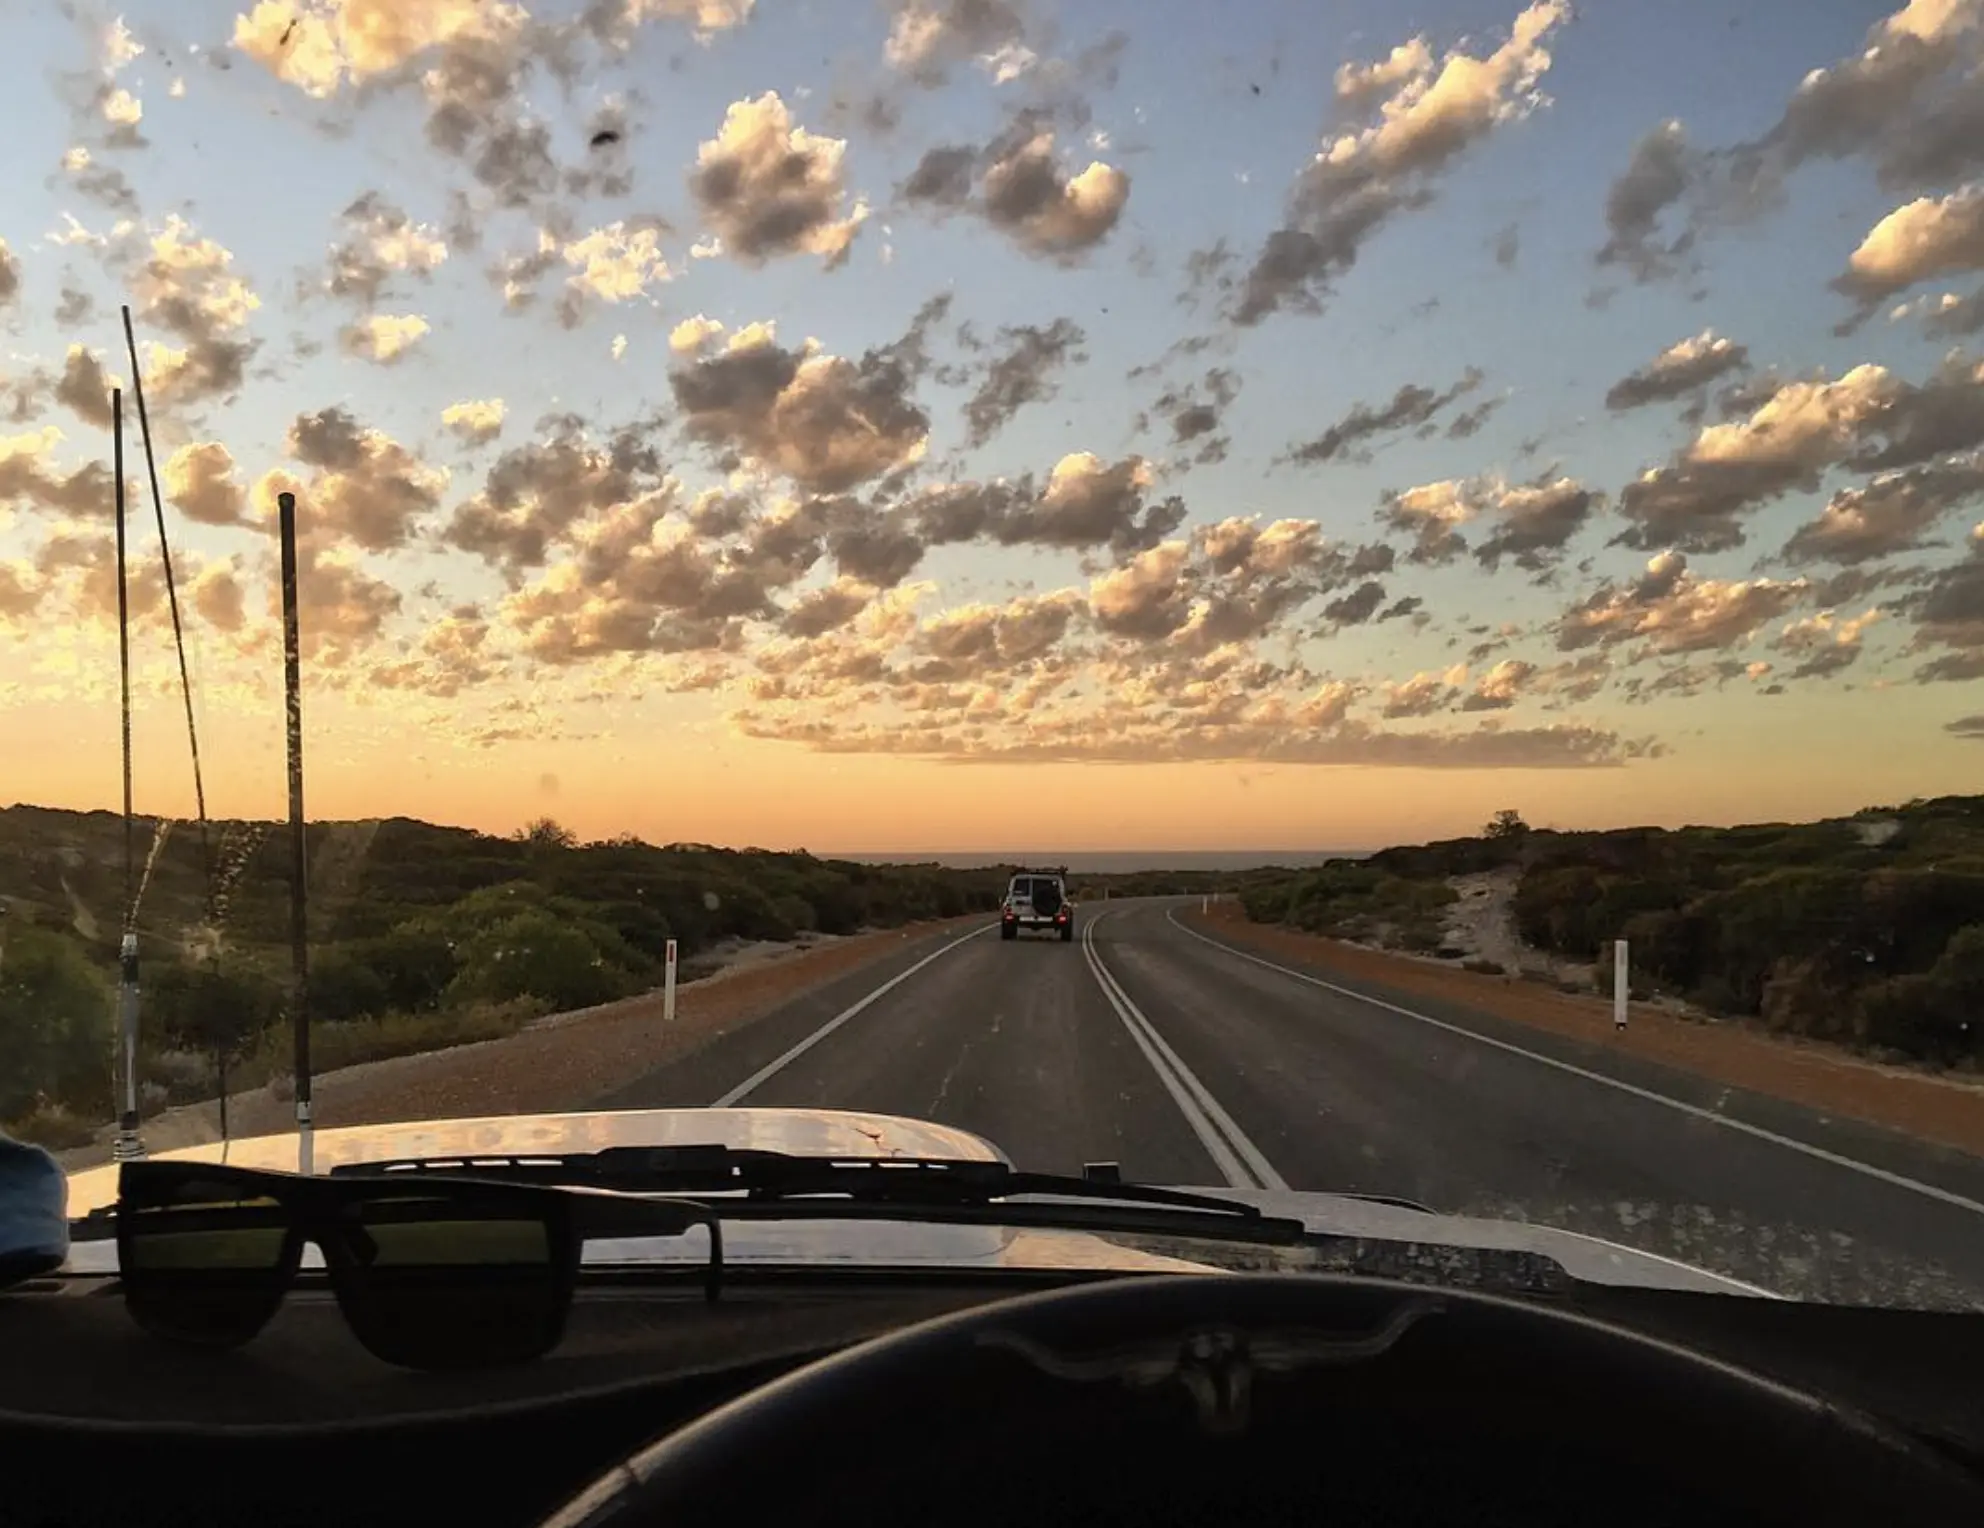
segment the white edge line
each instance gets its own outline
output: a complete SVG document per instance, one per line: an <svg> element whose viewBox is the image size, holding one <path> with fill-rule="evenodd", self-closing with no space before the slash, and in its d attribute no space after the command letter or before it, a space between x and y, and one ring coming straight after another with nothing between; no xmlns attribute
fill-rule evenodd
<svg viewBox="0 0 1984 1528"><path fill-rule="evenodd" d="M1150 1038L1139 1028L1128 1008L1104 977L1093 951L1091 931L1106 913L1084 923L1083 952L1105 998L1194 1133L1230 1187L1255 1191L1261 1187L1247 1172L1240 1161L1151 1044Z"/></svg>
<svg viewBox="0 0 1984 1528"><path fill-rule="evenodd" d="M715 1101L713 1108L731 1107L781 1070L841 1027L887 993L927 966L970 940L989 932L998 925L989 923L945 944L865 995Z"/></svg>
<svg viewBox="0 0 1984 1528"><path fill-rule="evenodd" d="M1983 1216L1984 1203L1944 1189L1658 1092L1430 1016L1278 964L1205 935L1181 923L1169 909L1165 918L1181 931L1217 949L1292 978L1610 1088L1814 1158Z"/></svg>

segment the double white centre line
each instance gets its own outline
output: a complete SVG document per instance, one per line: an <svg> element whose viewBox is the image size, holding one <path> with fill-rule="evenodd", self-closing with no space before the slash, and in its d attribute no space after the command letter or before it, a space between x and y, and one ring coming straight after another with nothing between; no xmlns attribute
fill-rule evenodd
<svg viewBox="0 0 1984 1528"><path fill-rule="evenodd" d="M1231 1188L1285 1190L1289 1185L1159 1033L1103 962L1094 940L1095 928L1111 914L1103 912L1084 921L1081 945L1088 964L1105 997Z"/></svg>

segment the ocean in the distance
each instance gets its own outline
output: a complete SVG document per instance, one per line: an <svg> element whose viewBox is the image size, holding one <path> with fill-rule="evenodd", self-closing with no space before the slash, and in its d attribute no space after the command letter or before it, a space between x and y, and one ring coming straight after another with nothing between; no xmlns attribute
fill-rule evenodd
<svg viewBox="0 0 1984 1528"><path fill-rule="evenodd" d="M892 854L853 853L825 856L869 864L936 864L963 869L1010 865L1066 866L1071 872L1098 874L1124 874L1148 871L1230 872L1265 867L1299 868L1319 865L1330 859L1362 858L1374 851L1366 849L1259 850L1205 851L1124 850L1116 851L903 852Z"/></svg>

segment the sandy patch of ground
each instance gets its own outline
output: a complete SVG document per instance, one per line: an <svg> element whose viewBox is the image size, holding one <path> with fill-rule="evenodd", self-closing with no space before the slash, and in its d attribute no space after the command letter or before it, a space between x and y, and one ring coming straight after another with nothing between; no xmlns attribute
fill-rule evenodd
<svg viewBox="0 0 1984 1528"><path fill-rule="evenodd" d="M1819 1042L1764 1034L1732 1021L1708 1023L1658 1004L1633 1002L1626 1031L1615 1030L1608 999L1569 994L1520 977L1479 975L1440 962L1408 957L1248 920L1241 906L1228 902L1186 917L1208 923L1211 932L1270 957L1278 956L1342 976L1468 1006L1496 1017L1611 1047L1687 1072L1813 1108L1823 1113L1864 1121L1984 1157L1984 1083L1873 1063Z"/></svg>
<svg viewBox="0 0 1984 1528"><path fill-rule="evenodd" d="M579 1110L634 1078L773 1011L811 988L892 954L917 938L986 921L984 914L856 935L766 946L735 945L708 953L726 962L721 971L678 987L675 1021L665 1026L660 991L579 1012L548 1016L509 1037L321 1073L313 1078L314 1119L319 1128L414 1120ZM220 1139L218 1105L211 1102L168 1110L144 1122L143 1139L153 1153ZM236 1139L294 1129L294 1105L282 1084L241 1093L229 1100L229 1131ZM109 1160L108 1130L98 1144L56 1154L70 1171Z"/></svg>

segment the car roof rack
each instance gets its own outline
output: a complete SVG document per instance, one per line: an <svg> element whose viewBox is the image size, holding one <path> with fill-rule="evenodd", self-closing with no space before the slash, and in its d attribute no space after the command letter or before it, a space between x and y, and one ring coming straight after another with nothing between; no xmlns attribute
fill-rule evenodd
<svg viewBox="0 0 1984 1528"><path fill-rule="evenodd" d="M1015 876L1053 876L1066 877L1069 869L1065 866L1059 867L1016 867L1011 874Z"/></svg>

